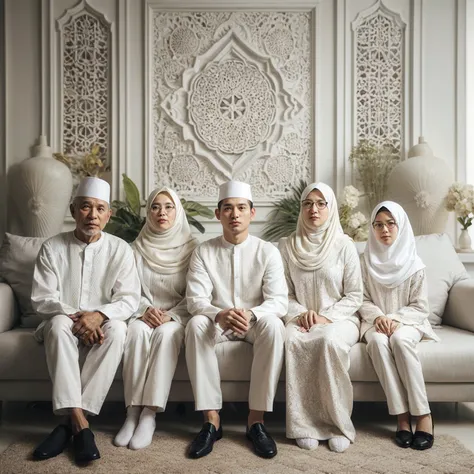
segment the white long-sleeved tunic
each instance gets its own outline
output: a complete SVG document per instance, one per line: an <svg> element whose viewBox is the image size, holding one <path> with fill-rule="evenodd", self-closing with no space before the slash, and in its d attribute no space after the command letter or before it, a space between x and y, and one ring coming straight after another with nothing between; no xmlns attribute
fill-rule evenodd
<svg viewBox="0 0 474 474"><path fill-rule="evenodd" d="M340 252L332 254L322 268L314 271L306 271L301 269L293 263L289 257L286 245L286 238L282 238L279 244L279 248L283 259L289 292L289 307L286 321L288 322L300 314L309 310L315 311L318 315L323 316L333 322L345 320L350 320L359 327L360 321L357 315L357 311L361 304L363 290L358 253L352 241L348 241Z"/></svg>
<svg viewBox="0 0 474 474"><path fill-rule="evenodd" d="M152 270L148 264L136 250L135 253L136 263L139 276L142 283L142 291L139 308L132 319L140 318L146 311L148 307L154 307L165 311L175 321L185 326L190 317L187 308L185 295L186 291L186 279L187 269L173 274L159 274Z"/></svg>
<svg viewBox="0 0 474 474"><path fill-rule="evenodd" d="M190 315L204 315L214 321L216 316L221 310L234 307L251 310L257 318L268 315L282 317L287 313L288 304L287 289L282 261L278 249L271 244L251 235L239 245L232 244L226 241L223 236L209 240L199 245L195 250L191 258L187 278L187 307Z"/></svg>
<svg viewBox="0 0 474 474"><path fill-rule="evenodd" d="M99 311L109 319L126 320L138 309L140 298L140 283L132 250L126 242L119 238L103 232L98 241L88 244L77 239L72 231L56 235L44 242L38 255L34 272L32 288L32 304L37 313L45 321L59 314L66 315L81 311Z"/></svg>
<svg viewBox="0 0 474 474"><path fill-rule="evenodd" d="M423 338L439 341L439 337L435 334L428 319L429 311L426 276L424 269L418 271L395 288L388 288L374 280L368 272L364 256L360 256L362 275L364 286L364 294L363 303L359 311L362 320L361 329L361 340L367 331L374 326L375 319L380 316L385 316L396 321L401 324L412 326L419 330L424 334Z"/></svg>

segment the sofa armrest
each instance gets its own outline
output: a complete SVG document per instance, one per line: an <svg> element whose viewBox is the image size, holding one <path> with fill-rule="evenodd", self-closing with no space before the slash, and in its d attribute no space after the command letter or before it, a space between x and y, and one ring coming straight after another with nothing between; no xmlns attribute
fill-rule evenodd
<svg viewBox="0 0 474 474"><path fill-rule="evenodd" d="M19 320L19 312L12 288L8 284L0 282L0 333L8 331L14 327Z"/></svg>
<svg viewBox="0 0 474 474"><path fill-rule="evenodd" d="M448 298L444 314L442 320L444 324L469 331L474 332L474 279L469 278L469 279L462 280L453 285L448 294Z"/></svg>

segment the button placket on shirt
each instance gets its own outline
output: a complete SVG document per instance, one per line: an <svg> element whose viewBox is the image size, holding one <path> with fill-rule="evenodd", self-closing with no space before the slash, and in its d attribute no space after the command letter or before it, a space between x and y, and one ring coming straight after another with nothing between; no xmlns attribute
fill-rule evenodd
<svg viewBox="0 0 474 474"><path fill-rule="evenodd" d="M92 263L94 256L94 249L86 247L83 253L82 278L81 284L82 288L81 297L81 308L87 308L89 305L90 293L91 277L92 267Z"/></svg>
<svg viewBox="0 0 474 474"><path fill-rule="evenodd" d="M241 308L241 302L240 287L241 289L240 281L241 275L240 269L241 257L239 248L234 247L233 252L233 259L234 281L234 303L236 308Z"/></svg>

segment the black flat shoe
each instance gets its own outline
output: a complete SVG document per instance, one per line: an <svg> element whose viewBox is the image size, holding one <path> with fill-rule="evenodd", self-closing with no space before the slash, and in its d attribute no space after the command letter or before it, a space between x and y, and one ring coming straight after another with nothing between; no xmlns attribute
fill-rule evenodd
<svg viewBox="0 0 474 474"><path fill-rule="evenodd" d="M421 431L415 431L413 438L413 441L411 447L417 450L424 450L429 449L433 446L434 442L434 420L432 416L432 434L427 432Z"/></svg>
<svg viewBox="0 0 474 474"><path fill-rule="evenodd" d="M270 435L266 430L265 426L261 423L254 423L251 427L247 429L246 437L252 442L255 452L259 456L265 458L273 458L277 453L277 449L276 445L274 441Z"/></svg>
<svg viewBox="0 0 474 474"><path fill-rule="evenodd" d="M222 425L217 429L211 422L205 422L201 430L191 444L188 453L189 457L195 459L200 458L207 455L211 452L213 448L214 442L221 439L223 434L222 429Z"/></svg>
<svg viewBox="0 0 474 474"><path fill-rule="evenodd" d="M74 454L75 462L78 464L87 463L96 460L100 458L100 454L98 449L95 443L94 435L89 428L83 429L73 437Z"/></svg>
<svg viewBox="0 0 474 474"><path fill-rule="evenodd" d="M33 458L40 460L45 460L56 456L63 452L72 437L72 431L69 426L61 424L56 427L41 444L37 447L33 453Z"/></svg>
<svg viewBox="0 0 474 474"><path fill-rule="evenodd" d="M413 435L412 431L404 430L397 430L395 436L395 441L398 446L402 448L406 448L410 447L413 441Z"/></svg>

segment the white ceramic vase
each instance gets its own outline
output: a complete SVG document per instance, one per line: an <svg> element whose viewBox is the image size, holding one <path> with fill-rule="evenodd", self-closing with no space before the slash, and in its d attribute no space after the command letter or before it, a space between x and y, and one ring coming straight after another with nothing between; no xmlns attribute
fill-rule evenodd
<svg viewBox="0 0 474 474"><path fill-rule="evenodd" d="M461 252L472 252L472 245L471 238L467 229L462 229L458 241L458 251Z"/></svg>
<svg viewBox="0 0 474 474"><path fill-rule="evenodd" d="M394 169L389 177L387 189L387 198L400 204L407 213L415 235L420 235L444 232L448 217L448 212L445 207L444 199L454 180L454 175L453 171L446 161L435 156L423 137L419 137L419 143L411 148L408 153L408 159L398 164Z"/></svg>
<svg viewBox="0 0 474 474"><path fill-rule="evenodd" d="M9 227L11 232L21 236L44 237L49 237L61 232L68 206L70 202L73 183L71 172L67 166L53 158L50 148L47 144L45 136L40 136L39 143L35 150L35 156L25 160L17 165L12 167L8 175L8 184L10 201L9 218Z"/></svg>

